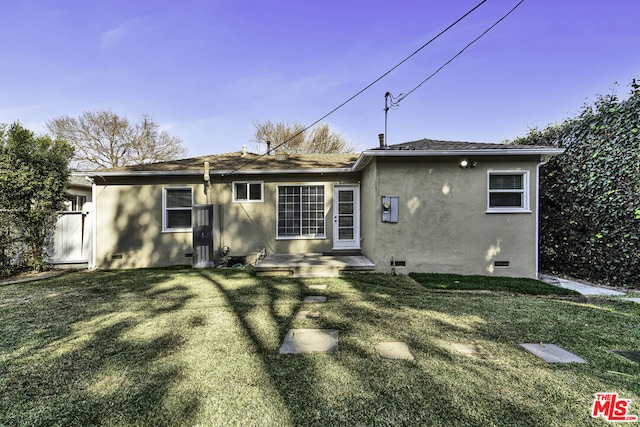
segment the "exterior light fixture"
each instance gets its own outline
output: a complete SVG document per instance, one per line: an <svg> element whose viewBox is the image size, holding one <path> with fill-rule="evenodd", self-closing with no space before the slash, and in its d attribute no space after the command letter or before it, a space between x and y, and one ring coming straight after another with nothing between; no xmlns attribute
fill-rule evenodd
<svg viewBox="0 0 640 427"><path fill-rule="evenodd" d="M460 167L466 169L468 169L473 168L477 166L477 162L473 161L470 161L466 159L462 159L460 163Z"/></svg>

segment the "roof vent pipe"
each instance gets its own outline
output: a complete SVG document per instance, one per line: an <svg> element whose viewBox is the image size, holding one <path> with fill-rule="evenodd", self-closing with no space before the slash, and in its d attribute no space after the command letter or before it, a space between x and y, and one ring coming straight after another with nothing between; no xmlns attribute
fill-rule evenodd
<svg viewBox="0 0 640 427"><path fill-rule="evenodd" d="M275 157L276 160L279 161L284 161L288 159L288 154L285 152L276 152Z"/></svg>
<svg viewBox="0 0 640 427"><path fill-rule="evenodd" d="M267 153L267 155L271 154L271 141L266 141L267 149L266 155Z"/></svg>
<svg viewBox="0 0 640 427"><path fill-rule="evenodd" d="M241 155L243 157L247 156L246 155L246 145L243 144L242 146Z"/></svg>
<svg viewBox="0 0 640 427"><path fill-rule="evenodd" d="M384 148L386 147L385 142L385 135L382 133L381 133L378 135L380 148Z"/></svg>

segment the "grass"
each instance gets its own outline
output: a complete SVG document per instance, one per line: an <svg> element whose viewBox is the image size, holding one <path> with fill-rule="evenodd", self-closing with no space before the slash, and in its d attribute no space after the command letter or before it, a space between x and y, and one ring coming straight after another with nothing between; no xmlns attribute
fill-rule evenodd
<svg viewBox="0 0 640 427"><path fill-rule="evenodd" d="M459 290L482 290L503 291L523 294L538 295L579 295L576 291L555 286L537 280L526 278L515 278L488 276L464 276L452 274L422 273L410 273L409 276L426 287L434 289Z"/></svg>
<svg viewBox="0 0 640 427"><path fill-rule="evenodd" d="M0 425L48 426L55 425L213 425L284 426L311 425L556 426L607 425L606 421L589 417L595 392L617 392L621 398L631 399L630 414L640 414L640 366L610 350L640 350L640 305L616 300L565 295L534 295L514 291L430 289L407 277L360 273L333 279L257 278L243 270L160 269L72 273L57 279L0 287ZM278 355L278 349L288 329L293 328L332 328L340 330L339 351L332 355ZM550 365L522 350L518 342L553 342L585 358L589 364ZM383 360L373 350L376 342L404 340L415 357L414 361ZM319 307L320 319L293 320L304 295L327 294L329 302ZM482 345L494 358L472 360L454 349L456 343ZM308 291L308 284L328 283L327 291ZM474 282L478 279L460 277L452 281Z"/></svg>

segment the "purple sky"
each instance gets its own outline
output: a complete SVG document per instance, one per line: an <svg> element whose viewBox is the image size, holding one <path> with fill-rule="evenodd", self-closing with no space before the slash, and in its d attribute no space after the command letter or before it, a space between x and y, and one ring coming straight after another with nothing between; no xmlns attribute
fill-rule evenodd
<svg viewBox="0 0 640 427"><path fill-rule="evenodd" d="M128 0L18 0L1 2L0 124L19 120L35 132L44 133L46 121L63 115L78 116L84 111L107 109L133 120L146 112L172 134L180 137L191 156L234 151L251 142L254 121L296 121L311 124L383 74L477 4L480 0L313 1L233 0L132 1ZM389 144L425 138L468 141L497 142L525 135L529 127L542 127L576 115L585 101L593 101L596 95L614 92L626 97L631 79L640 77L640 0L526 0L514 13L388 114ZM324 120L360 150L377 145L377 134L384 131L384 94L388 91L396 96L412 89L515 5L518 0L489 0L473 14L350 103Z"/></svg>

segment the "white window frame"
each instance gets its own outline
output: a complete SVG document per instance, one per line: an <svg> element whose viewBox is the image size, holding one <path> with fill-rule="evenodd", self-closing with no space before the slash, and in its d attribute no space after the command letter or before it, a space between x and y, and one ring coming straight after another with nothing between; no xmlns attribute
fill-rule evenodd
<svg viewBox="0 0 640 427"><path fill-rule="evenodd" d="M69 211L75 212L79 212L83 211L84 204L87 202L87 196L85 195L72 194L71 196L71 200L69 200L68 212Z"/></svg>
<svg viewBox="0 0 640 427"><path fill-rule="evenodd" d="M232 198L233 202L251 203L264 202L264 181L232 181L232 191L233 195ZM247 188L247 199L241 199L237 198L236 189L236 184L245 184ZM260 199L250 199L250 184L260 184Z"/></svg>
<svg viewBox="0 0 640 427"><path fill-rule="evenodd" d="M179 208L167 208L167 195L168 191L175 190L191 190L191 205L187 210L191 211L194 203L194 192L192 187L188 186L171 186L169 187L163 187L162 202L162 232L192 232L192 227L186 228L169 228L168 226L167 215L169 211L186 210L187 208L183 207Z"/></svg>
<svg viewBox="0 0 640 427"><path fill-rule="evenodd" d="M276 240L299 240L326 239L327 213L327 194L325 184L298 184L293 183L289 184L277 185L276 204L276 218L275 222ZM323 218L323 225L321 234L305 235L301 234L296 236L279 236L280 206L280 192L282 187L297 187L301 189L305 187L321 187L323 192L323 208L322 212ZM302 218L300 218L300 229L302 229ZM304 211L300 208L300 215ZM302 196L300 202L302 206Z"/></svg>
<svg viewBox="0 0 640 427"><path fill-rule="evenodd" d="M527 170L491 170L487 172L487 213L531 213L530 206L530 172ZM522 176L523 189L519 190L514 189L504 190L491 190L490 185L491 175L518 175ZM515 193L517 192L522 195L522 203L520 207L508 206L491 206L491 193Z"/></svg>

